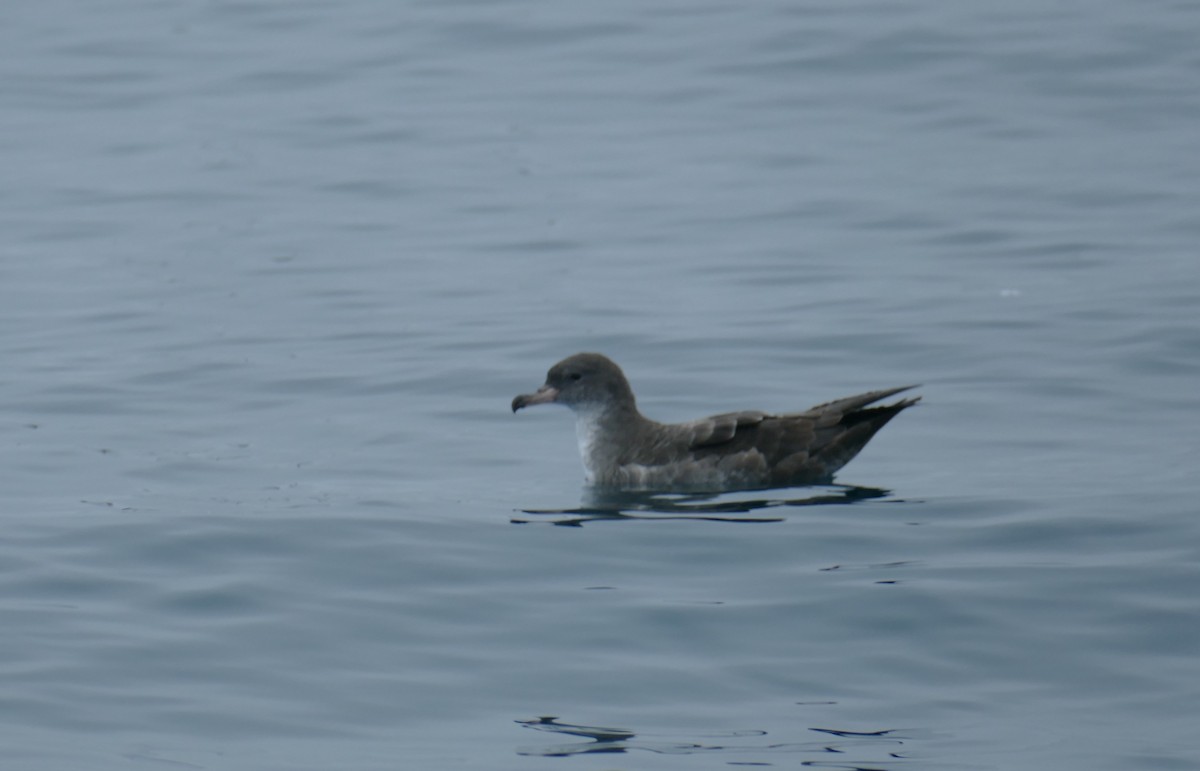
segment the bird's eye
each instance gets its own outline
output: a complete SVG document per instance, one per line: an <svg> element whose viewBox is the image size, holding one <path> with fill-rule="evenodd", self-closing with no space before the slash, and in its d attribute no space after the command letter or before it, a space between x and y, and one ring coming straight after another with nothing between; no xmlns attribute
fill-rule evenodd
<svg viewBox="0 0 1200 771"><path fill-rule="evenodd" d="M573 381L578 381L582 379L582 374L578 372L573 372L569 374L569 378Z"/></svg>

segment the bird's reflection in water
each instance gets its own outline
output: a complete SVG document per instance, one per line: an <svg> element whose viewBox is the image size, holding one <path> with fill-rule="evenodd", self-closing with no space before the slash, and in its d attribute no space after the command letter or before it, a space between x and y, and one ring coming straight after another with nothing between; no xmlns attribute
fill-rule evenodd
<svg viewBox="0 0 1200 771"><path fill-rule="evenodd" d="M701 751L723 750L728 748L724 742L714 742L710 740L743 737L757 737L765 735L766 731L748 730L706 734L704 742L647 740L630 730L563 723L552 715L531 720L517 720L522 726L536 730L581 737L591 740L586 742L518 750L518 754L529 756L553 757L605 753L624 753L630 750L642 750L659 754L689 754Z"/></svg>
<svg viewBox="0 0 1200 771"><path fill-rule="evenodd" d="M580 526L587 522L656 519L680 519L756 523L781 522L785 517L768 515L769 510L778 508L853 504L858 502L885 497L891 494L890 490L857 486L827 485L822 487L792 488L793 492L802 490L811 494L794 497L777 497L730 498L728 494L685 494L621 492L588 490L580 507L565 509L523 509L522 514L535 515L538 519L515 517L510 521L517 524L540 522L563 526Z"/></svg>
<svg viewBox="0 0 1200 771"><path fill-rule="evenodd" d="M818 760L803 762L799 765L851 771L886 771L907 763L905 744L913 735L891 729L876 731L848 731L820 728L807 729L822 735L822 739L784 742L768 740L766 731L754 729L727 731L708 731L685 738L658 733L654 734L624 729L565 723L552 716L515 721L526 728L553 734L579 737L585 740L547 746L517 748L521 756L562 757L596 754L624 754L635 750L662 755L720 754L741 760L726 759L727 765L774 766L764 757L781 753L808 753ZM855 756L871 758L862 762L851 760Z"/></svg>

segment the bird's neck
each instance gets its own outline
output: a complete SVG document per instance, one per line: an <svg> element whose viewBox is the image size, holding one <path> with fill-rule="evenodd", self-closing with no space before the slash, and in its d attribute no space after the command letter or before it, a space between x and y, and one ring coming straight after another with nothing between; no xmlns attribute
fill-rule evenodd
<svg viewBox="0 0 1200 771"><path fill-rule="evenodd" d="M615 471L622 464L621 448L626 446L651 422L639 413L634 405L626 407L611 406L606 409L576 409L576 426L580 455L588 482L592 483Z"/></svg>

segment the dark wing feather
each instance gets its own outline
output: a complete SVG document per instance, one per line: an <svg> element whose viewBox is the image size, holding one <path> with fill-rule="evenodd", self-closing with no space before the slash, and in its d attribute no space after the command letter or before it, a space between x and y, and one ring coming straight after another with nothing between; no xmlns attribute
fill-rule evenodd
<svg viewBox="0 0 1200 771"><path fill-rule="evenodd" d="M834 424L840 421L841 416L898 393L918 387L916 384L902 387L872 391L857 395L843 398L816 405L801 413L789 415L783 417L807 417L818 418L822 426L831 419Z"/></svg>
<svg viewBox="0 0 1200 771"><path fill-rule="evenodd" d="M689 444L691 448L707 447L724 443L733 439L739 429L759 425L769 415L759 411L741 411L717 415L695 421L686 425L691 432Z"/></svg>

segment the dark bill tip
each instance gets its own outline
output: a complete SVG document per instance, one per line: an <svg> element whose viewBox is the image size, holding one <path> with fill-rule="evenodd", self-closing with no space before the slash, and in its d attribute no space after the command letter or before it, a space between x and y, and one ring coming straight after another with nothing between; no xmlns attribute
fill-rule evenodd
<svg viewBox="0 0 1200 771"><path fill-rule="evenodd" d="M546 403L551 403L555 401L558 394L558 390L548 385L543 385L535 394L525 394L516 396L512 402L512 410L514 413L520 409L529 406Z"/></svg>

